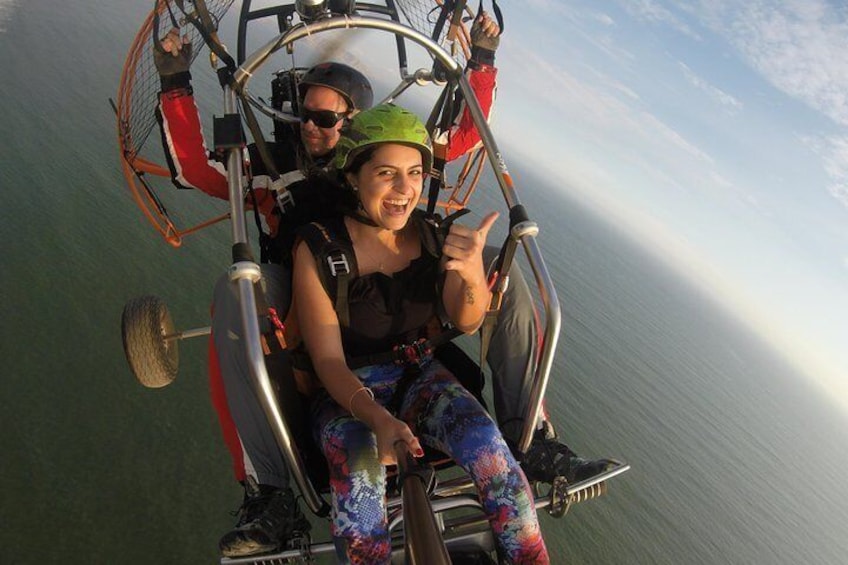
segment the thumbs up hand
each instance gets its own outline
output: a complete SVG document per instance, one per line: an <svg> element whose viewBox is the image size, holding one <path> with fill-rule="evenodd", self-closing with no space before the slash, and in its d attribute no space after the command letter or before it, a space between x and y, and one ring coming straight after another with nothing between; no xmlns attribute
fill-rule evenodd
<svg viewBox="0 0 848 565"><path fill-rule="evenodd" d="M482 252L485 246L488 233L499 215L497 212L491 212L484 217L479 226L475 229L455 223L451 225L443 247L443 255L447 259L444 265L444 270L456 272L462 280L468 284L477 285L481 283L485 285L485 270L483 264Z"/></svg>

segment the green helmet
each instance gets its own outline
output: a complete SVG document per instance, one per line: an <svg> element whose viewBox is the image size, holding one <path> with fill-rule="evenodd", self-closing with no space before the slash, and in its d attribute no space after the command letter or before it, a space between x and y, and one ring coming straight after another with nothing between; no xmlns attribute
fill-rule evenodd
<svg viewBox="0 0 848 565"><path fill-rule="evenodd" d="M425 126L415 114L399 106L391 104L382 104L352 116L351 120L341 131L341 135L336 147L334 165L337 170L344 171L353 163L357 155L369 146L387 143L394 143L414 147L421 152L424 172L430 172L433 159L433 152L430 137Z"/></svg>

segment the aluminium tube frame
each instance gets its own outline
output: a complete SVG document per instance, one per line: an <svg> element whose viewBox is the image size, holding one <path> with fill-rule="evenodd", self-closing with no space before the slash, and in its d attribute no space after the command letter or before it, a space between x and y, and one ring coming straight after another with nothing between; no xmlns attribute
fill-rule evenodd
<svg viewBox="0 0 848 565"><path fill-rule="evenodd" d="M297 25L279 35L249 55L233 75L233 88L240 92L246 92L246 86L255 71L275 52L313 34L331 30L361 28L390 32L420 45L442 64L448 76L457 81L489 159L507 205L511 208L520 203L505 163L492 134L482 110L461 66L440 45L418 31L393 21L366 17L334 16L308 24ZM535 237L527 234L521 241L538 287L546 318L539 358L524 416L524 426L518 448L525 453L530 444L545 393L561 326L561 312L556 292ZM261 401L274 430L274 434L309 507L316 513L327 505L303 475L299 455L294 449L289 431L276 406L259 344L258 324L255 309L247 306L254 303L253 286L250 281L242 280L239 285L240 295L249 360ZM230 155L229 170L231 215L233 222L233 235L235 243L248 242L244 225L244 207L241 197L241 149L232 149ZM234 92L227 103L234 105Z"/></svg>
<svg viewBox="0 0 848 565"><path fill-rule="evenodd" d="M260 265L244 261L232 265L229 278L237 283L247 362L251 375L251 381L279 448L288 464L289 469L310 509L317 514L325 515L330 511L327 503L318 493L302 471L304 467L299 453L294 447L291 433L280 411L266 367L259 329L258 315L255 306L255 285L261 276ZM227 168L233 244L248 244L243 198L242 171L243 156L241 147L229 148ZM225 114L236 113L236 93L228 86L224 86Z"/></svg>

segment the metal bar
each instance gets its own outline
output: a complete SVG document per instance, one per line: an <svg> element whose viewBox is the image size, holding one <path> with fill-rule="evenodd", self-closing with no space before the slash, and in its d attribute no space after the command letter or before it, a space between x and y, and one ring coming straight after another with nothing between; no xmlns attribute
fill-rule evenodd
<svg viewBox="0 0 848 565"><path fill-rule="evenodd" d="M561 327L561 311L554 286L534 236L528 234L521 238L525 253L534 274L546 314L544 336L540 353L540 361L537 366L524 416L524 425L518 447L521 452L526 452L529 447L543 401L546 388ZM466 77L462 74L459 78L459 86L464 96L467 107L477 128L498 182L509 208L520 204L504 160L491 133L482 110Z"/></svg>
<svg viewBox="0 0 848 565"><path fill-rule="evenodd" d="M234 243L248 243L244 211L242 178L243 172L243 157L241 148L230 148L227 159L227 176L228 180L231 223L231 236ZM229 86L225 85L223 94L224 114L228 115L237 113L237 107L236 94Z"/></svg>
<svg viewBox="0 0 848 565"><path fill-rule="evenodd" d="M403 480L401 485L406 561L409 565L449 565L451 561L431 504L422 477L415 472L417 465L404 442L400 441L395 444L399 471Z"/></svg>
<svg viewBox="0 0 848 565"><path fill-rule="evenodd" d="M541 409L550 374L555 352L561 329L561 310L554 286L535 237L523 237L522 243L540 292L540 298L545 310L545 329L539 357L539 361L531 388L528 405L525 409L524 425L518 447L520 453L525 453L529 448Z"/></svg>
<svg viewBox="0 0 848 565"><path fill-rule="evenodd" d="M169 341L187 339L211 334L211 329L210 325L205 327L182 331L167 335L162 338L166 341Z"/></svg>
<svg viewBox="0 0 848 565"><path fill-rule="evenodd" d="M245 61L234 73L234 81L240 90L246 86L254 72L276 51L310 35L332 30L358 28L381 30L393 33L411 40L428 50L432 56L441 62L450 75L457 77L462 76L462 68L440 45L417 31L395 21L360 17L335 16L306 25L302 24L294 26L255 51Z"/></svg>
<svg viewBox="0 0 848 565"><path fill-rule="evenodd" d="M328 505L315 490L312 484L305 475L304 467L298 451L294 449L294 443L288 427L280 411L270 379L268 375L261 345L261 337L255 303L254 284L258 281L249 275L247 269L233 269L245 275L235 275L238 287L247 360L251 375L251 380L281 452L309 508L317 514L327 513ZM235 244L247 243L247 236L244 209L242 179L242 169L243 157L241 148L236 147L229 150L227 167L232 226L232 236ZM236 112L236 95L229 86L224 86L224 101L225 113L230 114ZM255 273L260 273L259 265L256 265Z"/></svg>
<svg viewBox="0 0 848 565"><path fill-rule="evenodd" d="M462 508L470 508L482 511L482 506L476 494L455 494L445 498L441 498L429 500L433 513L439 513ZM401 524L405 523L407 519L404 510L403 514L397 512L390 516L389 523L389 531L393 530ZM538 505L547 506L548 501L541 499L535 502ZM408 527L404 524L405 532Z"/></svg>

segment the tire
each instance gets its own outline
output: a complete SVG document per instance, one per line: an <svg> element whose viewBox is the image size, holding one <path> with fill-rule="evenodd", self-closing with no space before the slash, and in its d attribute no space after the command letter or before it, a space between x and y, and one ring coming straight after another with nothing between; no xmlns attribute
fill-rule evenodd
<svg viewBox="0 0 848 565"><path fill-rule="evenodd" d="M144 386L150 388L160 388L168 385L176 378L178 366L178 339L165 340L165 336L175 334L173 322L165 303L156 296L143 296L132 299L125 305L122 316L122 336L124 351L130 368L138 381Z"/></svg>

